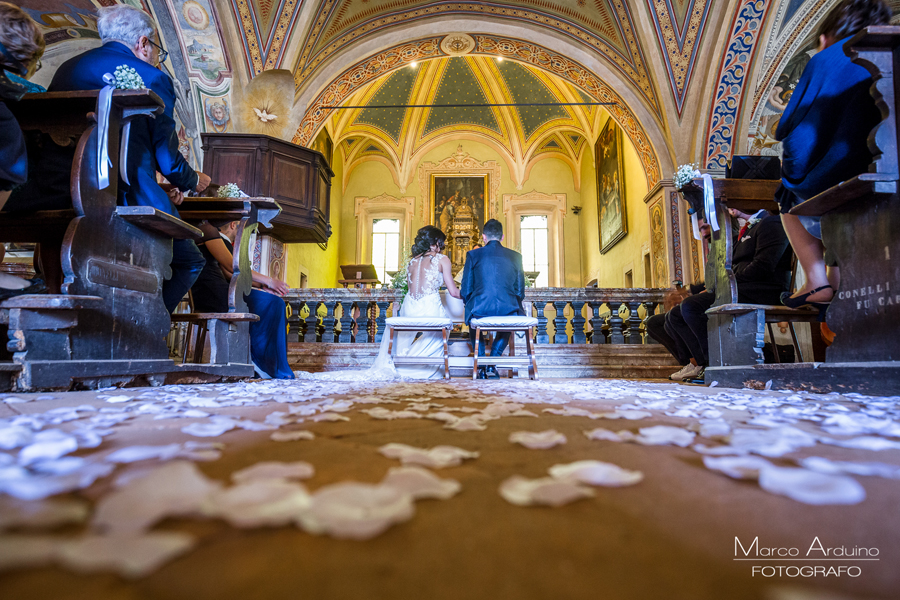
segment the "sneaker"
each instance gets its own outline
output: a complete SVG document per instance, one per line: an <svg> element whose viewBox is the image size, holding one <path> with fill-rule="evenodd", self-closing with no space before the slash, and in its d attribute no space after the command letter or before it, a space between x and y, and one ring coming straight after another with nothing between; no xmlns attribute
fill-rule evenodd
<svg viewBox="0 0 900 600"><path fill-rule="evenodd" d="M670 379L676 381L682 381L686 379L693 378L699 370L701 368L690 363L689 363L676 372L668 377Z"/></svg>
<svg viewBox="0 0 900 600"><path fill-rule="evenodd" d="M685 365L678 371L669 375L669 379L673 381L682 381L686 378L694 373L695 366L690 363Z"/></svg>

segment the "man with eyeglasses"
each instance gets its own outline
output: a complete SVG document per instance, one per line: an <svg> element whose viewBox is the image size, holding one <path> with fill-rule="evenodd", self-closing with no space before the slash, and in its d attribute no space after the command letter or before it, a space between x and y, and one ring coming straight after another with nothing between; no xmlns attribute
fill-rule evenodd
<svg viewBox="0 0 900 600"><path fill-rule="evenodd" d="M157 67L168 56L158 43L156 26L152 18L141 10L121 4L98 10L98 30L104 45L72 58L59 67L48 89L54 91L96 90L105 86L104 75L123 65L130 67L140 75L146 87L156 93L164 102L164 112L154 118L139 118L132 123L127 158L127 184L119 178L119 203L130 206L139 205L150 206L177 217L176 205L181 203L184 192L205 190L211 181L208 176L192 169L179 151L175 122L173 118L176 97L171 77ZM192 240L173 240L172 277L163 284L163 298L169 313L173 312L205 266L205 259ZM175 187L168 193L160 187L156 178L157 170Z"/></svg>

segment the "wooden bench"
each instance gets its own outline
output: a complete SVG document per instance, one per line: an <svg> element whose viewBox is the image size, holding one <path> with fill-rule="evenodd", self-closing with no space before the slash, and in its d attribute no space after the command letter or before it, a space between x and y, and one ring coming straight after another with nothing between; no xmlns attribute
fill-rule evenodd
<svg viewBox="0 0 900 600"><path fill-rule="evenodd" d="M27 135L39 133L62 141L75 138L70 179L71 209L0 214L0 241L38 242L43 271L53 295L16 297L0 306L0 321L8 322L13 365L9 384L21 391L116 385L136 381L173 382L198 375L233 378L253 376L253 368L249 358L249 334L245 320L234 327L216 319L216 365L174 365L164 341L172 322L161 298L162 282L171 276L172 239L201 239L201 231L185 221L150 207L125 207L116 205L121 131L134 118L152 116L162 111L162 101L150 90L118 90L113 93L109 122L110 185L100 190L97 172L97 126L94 113L99 91L31 94L10 106ZM200 219L240 218L242 232L255 229L258 218L267 223L280 209L271 199L234 201L194 198L186 203L188 216ZM230 312L247 313L242 294L250 290L249 235L241 237L230 294Z"/></svg>
<svg viewBox="0 0 900 600"><path fill-rule="evenodd" d="M712 308L708 309L709 363L705 377L707 382L722 381L721 368L762 365L766 329L768 326L772 345L777 347L771 324L789 322L794 349L800 349L793 323L815 323L818 317L818 311L807 309L793 309L780 305L739 304L737 284L733 271L734 221L726 209L733 208L750 215L764 209L778 211L778 206L774 200L774 194L781 180L712 179L716 217L720 229L712 234L705 271L706 289L716 294ZM704 214L702 179L695 179L693 184L682 190L686 201L699 214ZM817 335L818 327L811 327Z"/></svg>
<svg viewBox="0 0 900 600"><path fill-rule="evenodd" d="M192 363L182 363L177 370L206 373L210 375L223 374L230 376L239 372L244 378L253 376L254 368L250 358L249 323L258 320L257 316L250 313L244 298L252 289L251 246L252 235L260 226L271 227L272 220L279 215L281 208L272 198L230 198L194 197L185 199L178 209L182 219L191 222L207 220L239 220L234 246L232 274L228 295L229 313L186 313L172 315L172 322L181 322L199 326L200 331L210 333L210 360L208 364L199 364L205 340L198 335Z"/></svg>

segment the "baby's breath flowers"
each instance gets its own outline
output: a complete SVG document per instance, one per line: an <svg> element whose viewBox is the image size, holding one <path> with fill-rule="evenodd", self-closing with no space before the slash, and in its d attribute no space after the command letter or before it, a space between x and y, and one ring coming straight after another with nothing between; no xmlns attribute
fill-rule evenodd
<svg viewBox="0 0 900 600"><path fill-rule="evenodd" d="M143 89L146 87L142 78L134 69L126 65L120 65L114 70L115 88L129 90Z"/></svg>

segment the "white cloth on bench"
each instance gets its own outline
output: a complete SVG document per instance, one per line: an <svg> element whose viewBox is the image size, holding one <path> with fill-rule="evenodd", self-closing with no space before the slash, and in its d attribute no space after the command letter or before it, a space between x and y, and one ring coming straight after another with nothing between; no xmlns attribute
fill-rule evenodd
<svg viewBox="0 0 900 600"><path fill-rule="evenodd" d="M470 327L479 327L483 328L498 327L534 327L538 325L537 318L525 316L511 315L513 316L497 316L473 318L470 322Z"/></svg>

